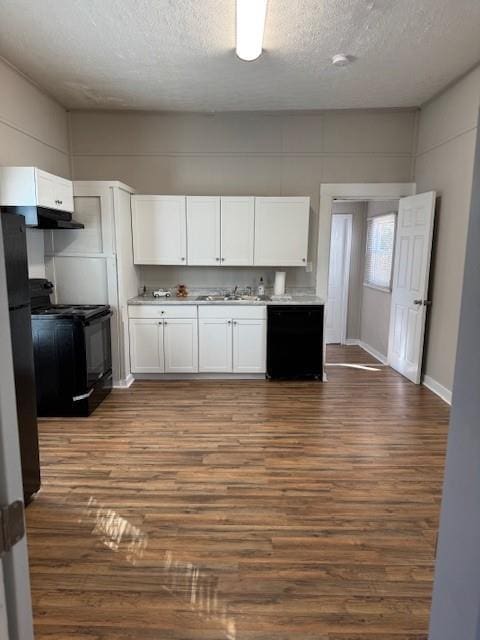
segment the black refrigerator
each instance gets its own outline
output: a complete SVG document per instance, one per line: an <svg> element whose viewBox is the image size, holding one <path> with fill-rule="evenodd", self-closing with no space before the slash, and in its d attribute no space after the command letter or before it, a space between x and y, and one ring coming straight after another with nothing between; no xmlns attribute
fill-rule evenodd
<svg viewBox="0 0 480 640"><path fill-rule="evenodd" d="M15 387L24 495L25 503L29 503L32 497L40 489L40 472L35 382L31 319L25 220L23 216L1 212L7 282Z"/></svg>

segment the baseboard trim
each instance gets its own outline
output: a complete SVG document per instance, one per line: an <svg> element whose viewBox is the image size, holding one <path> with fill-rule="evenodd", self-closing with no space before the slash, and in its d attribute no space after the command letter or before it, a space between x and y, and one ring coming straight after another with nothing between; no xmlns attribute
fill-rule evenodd
<svg viewBox="0 0 480 640"><path fill-rule="evenodd" d="M359 346L360 344L360 340L356 338L347 338L344 343L345 345L350 346Z"/></svg>
<svg viewBox="0 0 480 640"><path fill-rule="evenodd" d="M452 401L452 392L431 377L427 375L425 375L422 380L422 384L448 404L451 405Z"/></svg>
<svg viewBox="0 0 480 640"><path fill-rule="evenodd" d="M113 388L116 389L126 389L130 387L133 383L135 381L135 377L130 373L126 378L118 381L114 384L113 383Z"/></svg>
<svg viewBox="0 0 480 640"><path fill-rule="evenodd" d="M248 374L234 373L193 373L163 374L147 373L141 374L137 373L134 378L137 380L152 380L165 381L174 380L178 381L185 380L256 380L262 379L265 380L266 376L264 373L255 374L255 373Z"/></svg>
<svg viewBox="0 0 480 640"><path fill-rule="evenodd" d="M360 340L359 339L358 344L363 350L364 350L383 364L386 365L388 364L388 358L377 350L366 343Z"/></svg>

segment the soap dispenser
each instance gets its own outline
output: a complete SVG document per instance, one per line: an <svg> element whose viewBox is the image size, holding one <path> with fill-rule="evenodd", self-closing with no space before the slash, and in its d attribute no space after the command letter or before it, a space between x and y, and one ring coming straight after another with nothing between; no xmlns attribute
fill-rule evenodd
<svg viewBox="0 0 480 640"><path fill-rule="evenodd" d="M265 294L265 289L263 277L261 277L259 283L257 290L257 294L260 296L266 295Z"/></svg>

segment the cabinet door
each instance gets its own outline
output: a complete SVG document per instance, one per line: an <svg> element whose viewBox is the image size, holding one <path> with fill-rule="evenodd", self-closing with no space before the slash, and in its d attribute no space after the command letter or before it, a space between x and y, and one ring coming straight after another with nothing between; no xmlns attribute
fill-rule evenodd
<svg viewBox="0 0 480 640"><path fill-rule="evenodd" d="M186 221L185 196L156 196L134 195L132 199L132 219L134 258L135 264L178 265L186 264Z"/></svg>
<svg viewBox="0 0 480 640"><path fill-rule="evenodd" d="M232 321L228 319L217 319L216 318L199 320L199 372L232 372Z"/></svg>
<svg viewBox="0 0 480 640"><path fill-rule="evenodd" d="M74 212L73 191L73 184L71 181L38 169L36 169L36 180L37 202L39 206L71 212Z"/></svg>
<svg viewBox="0 0 480 640"><path fill-rule="evenodd" d="M244 266L253 265L254 241L254 227L255 201L254 197L221 197L221 264L227 266Z"/></svg>
<svg viewBox="0 0 480 640"><path fill-rule="evenodd" d="M196 319L169 319L164 321L164 337L165 373L191 373L198 372L198 327Z"/></svg>
<svg viewBox="0 0 480 640"><path fill-rule="evenodd" d="M164 373L163 329L163 321L148 319L130 319L129 324L131 367L133 373Z"/></svg>
<svg viewBox="0 0 480 640"><path fill-rule="evenodd" d="M266 320L233 319L233 371L236 373L264 373L266 370Z"/></svg>
<svg viewBox="0 0 480 640"><path fill-rule="evenodd" d="M255 199L255 242L254 261L255 265L270 266L304 266L307 260L310 199L306 197L260 197Z"/></svg>
<svg viewBox="0 0 480 640"><path fill-rule="evenodd" d="M187 230L188 252L188 265L220 265L220 197L215 197L187 197Z"/></svg>

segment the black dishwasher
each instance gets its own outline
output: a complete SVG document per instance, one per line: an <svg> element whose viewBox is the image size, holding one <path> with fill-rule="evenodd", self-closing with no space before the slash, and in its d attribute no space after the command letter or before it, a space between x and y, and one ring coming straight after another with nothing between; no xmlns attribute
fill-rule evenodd
<svg viewBox="0 0 480 640"><path fill-rule="evenodd" d="M268 321L267 326L267 377L273 379L305 378L323 380L323 333L324 307L320 305L268 305L267 310Z"/></svg>

